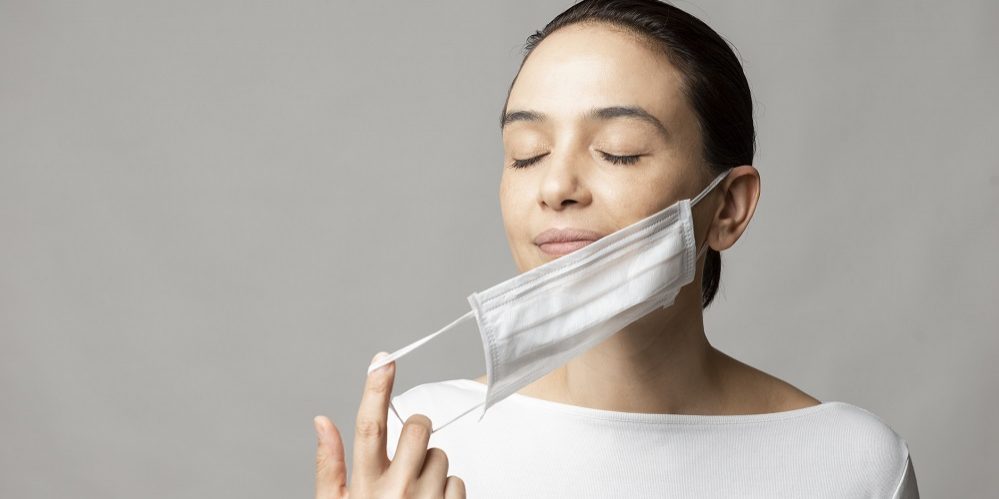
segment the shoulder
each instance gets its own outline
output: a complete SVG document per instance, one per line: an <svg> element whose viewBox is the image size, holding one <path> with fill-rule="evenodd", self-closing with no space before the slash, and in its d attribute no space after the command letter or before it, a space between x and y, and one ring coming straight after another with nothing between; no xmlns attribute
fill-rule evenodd
<svg viewBox="0 0 999 499"><path fill-rule="evenodd" d="M830 406L820 421L822 425L820 431L847 444L852 445L870 454L896 454L904 459L907 455L907 445L904 439L882 418L868 410L846 402L836 401L824 402Z"/></svg>
<svg viewBox="0 0 999 499"><path fill-rule="evenodd" d="M823 458L833 467L856 479L859 483L876 484L879 489L889 493L897 493L903 487L915 488L915 480L910 459L908 444L887 422L873 412L849 403L835 401L824 403L828 406L807 430L817 448L823 449Z"/></svg>
<svg viewBox="0 0 999 499"><path fill-rule="evenodd" d="M733 392L750 394L743 408L747 412L775 413L789 411L810 416L790 419L785 437L801 445L799 456L807 461L828 463L828 472L863 489L874 488L888 494L901 486L911 467L907 442L882 418L871 411L846 402L836 401L823 402L781 379L722 354L727 359ZM818 406L815 411L806 408Z"/></svg>
<svg viewBox="0 0 999 499"><path fill-rule="evenodd" d="M904 439L892 429L884 419L869 410L846 402L831 401L825 403L823 410L815 412L816 417L802 420L802 424L810 425L803 429L811 436L820 440L832 453L840 453L844 459L891 468L900 473L904 470L908 453L907 445ZM743 364L746 370L754 373L746 376L747 381L743 386L747 392L758 394L755 398L770 412L790 411L819 405L823 402L781 379Z"/></svg>

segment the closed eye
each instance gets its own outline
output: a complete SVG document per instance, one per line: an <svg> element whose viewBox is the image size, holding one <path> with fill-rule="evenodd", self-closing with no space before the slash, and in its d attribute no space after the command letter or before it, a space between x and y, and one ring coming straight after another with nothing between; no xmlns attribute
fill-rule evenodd
<svg viewBox="0 0 999 499"><path fill-rule="evenodd" d="M535 163L548 154L549 153L545 153L534 157L522 160L514 159L510 167L517 168L524 168L531 165Z"/></svg>
<svg viewBox="0 0 999 499"><path fill-rule="evenodd" d="M641 155L637 155L619 156L601 152L605 159L614 164L633 164L638 162ZM521 160L517 159L513 160L511 167L516 168L525 168L535 163L548 154L546 153L530 158Z"/></svg>
<svg viewBox="0 0 999 499"><path fill-rule="evenodd" d="M602 152L600 153L609 161L614 164L632 164L637 163L641 155L617 156Z"/></svg>

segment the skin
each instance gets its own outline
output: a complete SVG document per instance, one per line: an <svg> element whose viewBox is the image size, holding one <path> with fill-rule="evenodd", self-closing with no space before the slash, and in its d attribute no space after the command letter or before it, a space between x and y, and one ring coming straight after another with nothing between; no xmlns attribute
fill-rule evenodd
<svg viewBox="0 0 999 499"><path fill-rule="evenodd" d="M507 112L528 111L544 114L545 120L513 120L503 127L504 163L499 195L506 236L516 264L521 273L555 259L533 244L534 236L549 228L578 228L609 234L685 198L692 198L715 177L705 164L697 118L681 91L682 74L636 35L602 23L568 26L548 36L525 61L508 97ZM728 356L710 345L704 332L701 303L702 257L693 282L682 288L672 306L653 312L518 392L522 395L584 407L626 412L719 415L772 413L817 405L820 401L785 382ZM459 477L447 475L447 456L440 448L427 448L432 425L426 415L414 414L404 423L394 459L387 458L386 427L395 366L394 362L368 375L355 424L354 465L349 485L342 441L337 427L325 416L317 416L316 499L387 497L465 498L464 484ZM760 175L752 165L740 165L693 208L696 244L723 251L733 246L744 233L754 213L760 194ZM667 131L635 117L586 118L591 108L640 107L656 118ZM639 156L632 164L616 164L606 154L620 157ZM525 168L512 168L513 161L538 158ZM475 381L487 383L485 374Z"/></svg>
<svg viewBox="0 0 999 499"><path fill-rule="evenodd" d="M318 441L316 457L316 499L405 498L431 498L462 499L466 497L464 482L456 476L448 476L448 458L440 448L427 448L432 427L431 420L424 415L414 414L404 423L394 458L389 460L387 454L387 416L395 373L395 363L391 362L367 376L355 424L355 437L353 451L353 467L349 483L342 439L336 426L326 416L317 416L314 421ZM377 354L371 363L378 359Z"/></svg>
<svg viewBox="0 0 999 499"><path fill-rule="evenodd" d="M506 236L516 265L522 273L556 258L543 252L532 240L545 229L574 227L609 234L685 198L693 198L715 177L703 160L701 135L695 113L681 91L682 73L635 34L604 24L569 25L549 35L529 56L512 86L507 103L507 114L526 110L546 115L546 120L510 120L503 127L504 163L499 195ZM713 347L705 337L701 304L703 257L697 263L696 278L681 290L674 304L646 316L518 392L522 395L589 408L629 412L723 415L769 413L816 405L821 402L784 381L736 360ZM744 233L754 213L760 193L760 175L752 165L740 165L693 209L697 248L706 243L719 252L732 247ZM665 126L666 134L649 122L632 117L590 118L585 115L592 108L636 105L654 116ZM631 164L615 163L605 155L640 157ZM514 160L538 160L522 168L513 168ZM476 380L486 384L485 374Z"/></svg>

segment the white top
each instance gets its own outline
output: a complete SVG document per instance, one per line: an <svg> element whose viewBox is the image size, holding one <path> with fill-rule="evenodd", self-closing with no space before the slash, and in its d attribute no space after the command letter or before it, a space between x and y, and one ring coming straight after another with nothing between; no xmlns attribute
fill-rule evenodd
<svg viewBox="0 0 999 499"><path fill-rule="evenodd" d="M449 458L449 474L463 478L469 498L668 498L919 498L906 442L875 414L845 402L829 401L810 407L774 413L742 415L691 415L618 412L563 404L516 393L492 406L480 421L481 406L432 434L428 446L442 448ZM393 404L403 421L416 412L429 416L435 428L485 399L486 385L466 378L419 385L393 398ZM393 458L402 424L390 411L388 421L388 456Z"/></svg>

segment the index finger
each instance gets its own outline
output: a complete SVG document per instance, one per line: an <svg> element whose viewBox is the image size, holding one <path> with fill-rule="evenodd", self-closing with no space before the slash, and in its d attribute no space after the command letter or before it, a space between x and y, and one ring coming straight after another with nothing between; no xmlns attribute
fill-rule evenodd
<svg viewBox="0 0 999 499"><path fill-rule="evenodd" d="M389 466L389 460L387 454L387 414L394 380L395 362L390 362L381 368L370 372L367 377L355 424L355 439L353 449L354 474L370 478L379 478ZM384 355L383 351L374 357L373 362Z"/></svg>

